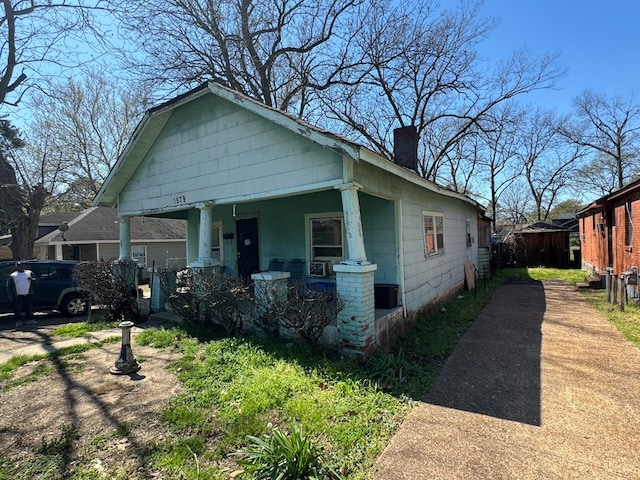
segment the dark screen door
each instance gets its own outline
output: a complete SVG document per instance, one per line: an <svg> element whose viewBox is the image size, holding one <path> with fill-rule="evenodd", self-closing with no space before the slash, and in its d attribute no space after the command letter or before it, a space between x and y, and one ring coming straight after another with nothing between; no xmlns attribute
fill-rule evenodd
<svg viewBox="0 0 640 480"><path fill-rule="evenodd" d="M248 282L252 273L259 271L258 226L258 218L236 219L237 254L238 268L238 275L246 282Z"/></svg>

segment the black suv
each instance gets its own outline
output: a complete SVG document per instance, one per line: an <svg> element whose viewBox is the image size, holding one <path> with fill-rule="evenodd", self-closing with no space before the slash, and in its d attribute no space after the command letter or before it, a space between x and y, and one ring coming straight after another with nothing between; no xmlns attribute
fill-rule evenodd
<svg viewBox="0 0 640 480"><path fill-rule="evenodd" d="M31 270L36 278L34 285L34 294L32 298L32 307L34 311L49 310L56 310L69 317L82 315L88 312L88 304L72 276L73 269L78 262L74 261L38 260L24 261L25 269ZM12 312L13 308L7 297L6 284L9 275L16 270L16 262L12 261L0 262L0 312Z"/></svg>

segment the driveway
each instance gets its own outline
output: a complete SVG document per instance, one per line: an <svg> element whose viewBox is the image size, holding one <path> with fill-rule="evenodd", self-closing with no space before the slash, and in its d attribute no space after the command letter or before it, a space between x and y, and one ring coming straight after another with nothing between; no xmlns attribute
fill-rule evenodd
<svg viewBox="0 0 640 480"><path fill-rule="evenodd" d="M426 397L409 416L377 462L375 480L412 480L567 479L628 480L640 478L640 351L595 311L572 286L555 282L523 282L502 285L450 357L440 377Z"/></svg>

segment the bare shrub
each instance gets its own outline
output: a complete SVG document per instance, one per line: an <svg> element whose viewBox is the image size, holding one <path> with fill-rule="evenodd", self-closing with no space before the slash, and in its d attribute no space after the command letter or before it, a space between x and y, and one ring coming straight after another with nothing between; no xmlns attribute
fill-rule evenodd
<svg viewBox="0 0 640 480"><path fill-rule="evenodd" d="M187 268L179 271L162 268L158 271L161 287L166 295L170 304L176 313L192 324L203 324L212 323L220 326L230 335L236 335L241 331L243 318L251 312L253 308L251 291L249 287L244 285L240 279L228 275L219 269L208 270Z"/></svg>
<svg viewBox="0 0 640 480"><path fill-rule="evenodd" d="M211 272L198 273L198 293L201 297L205 307L205 316L215 324L222 326L229 335L239 334L242 330L244 318L253 311L253 297L250 287L244 284L241 279L226 274L222 271L215 270Z"/></svg>
<svg viewBox="0 0 640 480"><path fill-rule="evenodd" d="M202 299L196 293L192 271L187 268L180 270L164 267L158 267L156 274L159 279L160 287L164 295L175 313L183 318L186 324L194 324L199 322L202 308Z"/></svg>
<svg viewBox="0 0 640 480"><path fill-rule="evenodd" d="M88 292L89 299L93 304L104 308L107 312L109 320L118 321L125 319L138 319L140 311L135 281L138 267L137 261L126 260L110 261L102 260L92 262L83 262L76 265L73 273L73 277L84 292ZM89 315L89 321L93 318Z"/></svg>
<svg viewBox="0 0 640 480"><path fill-rule="evenodd" d="M333 291L308 289L303 281L290 284L287 288L285 296L276 290L265 291L261 297L265 300L257 307L256 324L268 333L273 333L275 327L280 326L294 331L305 341L311 345L317 345L320 337L325 329L343 308L343 303ZM262 287L268 289L274 289L273 285Z"/></svg>

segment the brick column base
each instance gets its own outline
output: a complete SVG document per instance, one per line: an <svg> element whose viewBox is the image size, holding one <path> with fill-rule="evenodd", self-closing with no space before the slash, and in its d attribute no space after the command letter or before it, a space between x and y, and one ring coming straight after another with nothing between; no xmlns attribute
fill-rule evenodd
<svg viewBox="0 0 640 480"><path fill-rule="evenodd" d="M343 304L343 309L339 312L337 320L338 334L341 345L338 346L344 354L365 356L374 351L376 343L375 338L374 280L374 272L378 269L376 264L356 265L340 264L334 265L333 269L336 274L337 293Z"/></svg>

